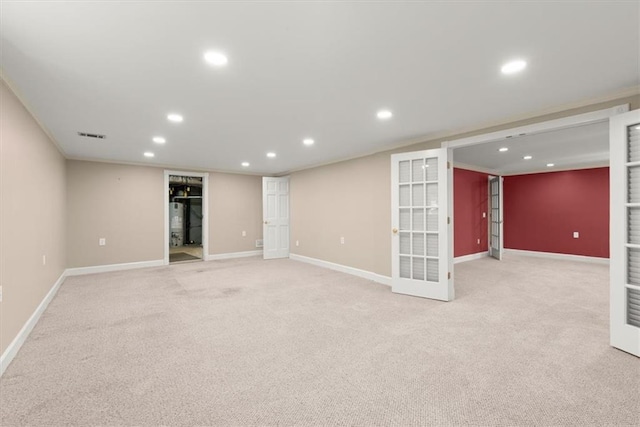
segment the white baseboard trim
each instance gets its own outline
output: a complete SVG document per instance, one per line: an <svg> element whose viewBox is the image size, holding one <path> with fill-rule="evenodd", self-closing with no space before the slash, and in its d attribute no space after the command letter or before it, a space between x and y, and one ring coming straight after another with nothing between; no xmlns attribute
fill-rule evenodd
<svg viewBox="0 0 640 427"><path fill-rule="evenodd" d="M0 357L0 375L1 377L22 346L37 323L49 304L52 300L66 277L66 270L60 276L44 298L31 316L27 321L19 332Z"/></svg>
<svg viewBox="0 0 640 427"><path fill-rule="evenodd" d="M159 260L136 262L116 264L94 266L74 268L69 268L65 271L67 276L74 276L90 274L109 272L127 270L142 268L164 266L164 259Z"/></svg>
<svg viewBox="0 0 640 427"><path fill-rule="evenodd" d="M264 250L252 250L254 251L249 251L229 253L218 254L208 255L205 258L206 261L219 260L238 258L248 257L262 255Z"/></svg>
<svg viewBox="0 0 640 427"><path fill-rule="evenodd" d="M489 256L489 251L484 251L486 252L481 252L462 256L456 257L454 259L454 264L484 258Z"/></svg>
<svg viewBox="0 0 640 427"><path fill-rule="evenodd" d="M290 254L290 259L307 263L352 275L374 281L389 286L393 285L391 277L386 276L371 272L347 266L326 261L318 259L295 254Z"/></svg>
<svg viewBox="0 0 640 427"><path fill-rule="evenodd" d="M596 257L576 255L545 252L523 250L511 249L504 249L505 253L511 253L521 255L545 258L554 259L559 259L564 260L585 262L609 265L610 261L609 258Z"/></svg>

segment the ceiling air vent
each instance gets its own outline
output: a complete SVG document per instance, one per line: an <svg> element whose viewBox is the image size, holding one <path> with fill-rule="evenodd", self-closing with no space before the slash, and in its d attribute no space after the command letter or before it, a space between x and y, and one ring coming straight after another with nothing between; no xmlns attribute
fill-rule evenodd
<svg viewBox="0 0 640 427"><path fill-rule="evenodd" d="M84 137L100 139L106 139L106 135L95 134L95 133L78 132L78 135Z"/></svg>

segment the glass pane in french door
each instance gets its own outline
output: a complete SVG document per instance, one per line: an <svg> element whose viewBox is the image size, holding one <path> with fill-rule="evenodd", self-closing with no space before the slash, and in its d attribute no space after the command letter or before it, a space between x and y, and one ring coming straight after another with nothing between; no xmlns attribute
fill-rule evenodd
<svg viewBox="0 0 640 427"><path fill-rule="evenodd" d="M400 278L424 281L438 281L438 264L439 254L438 217L439 213L438 198L438 158L424 158L403 161L399 162L398 192L399 198L399 204L398 208L400 249L398 254L399 260Z"/></svg>

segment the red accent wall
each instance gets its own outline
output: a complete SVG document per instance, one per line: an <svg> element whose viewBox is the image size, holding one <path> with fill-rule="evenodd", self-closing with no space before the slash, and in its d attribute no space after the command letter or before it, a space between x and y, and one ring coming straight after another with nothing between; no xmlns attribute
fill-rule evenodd
<svg viewBox="0 0 640 427"><path fill-rule="evenodd" d="M609 168L590 169L522 175L504 177L504 248L609 258ZM581 234L577 240L572 235L575 230Z"/></svg>
<svg viewBox="0 0 640 427"><path fill-rule="evenodd" d="M488 227L487 218L482 217L483 212L488 215L488 174L458 168L454 168L454 253L455 257L487 251L487 241ZM480 245L476 242L480 238Z"/></svg>

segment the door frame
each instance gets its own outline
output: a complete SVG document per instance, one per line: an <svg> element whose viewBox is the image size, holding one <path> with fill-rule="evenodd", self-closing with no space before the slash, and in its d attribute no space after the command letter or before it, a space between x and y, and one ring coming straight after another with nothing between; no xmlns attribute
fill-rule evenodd
<svg viewBox="0 0 640 427"><path fill-rule="evenodd" d="M209 173L194 172L170 170L164 170L164 185L163 189L164 193L164 265L169 265L169 251L170 235L169 212L169 175L193 177L201 177L203 185L202 194L202 213L203 217L202 230L202 260L207 261L209 257L209 253L208 249L209 245L209 220L208 187Z"/></svg>
<svg viewBox="0 0 640 427"><path fill-rule="evenodd" d="M442 142L440 147L450 149L449 158L452 164L452 169L456 167L455 158L455 149L470 146L488 143L518 136L522 134L532 134L570 128L600 122L608 121L612 117L629 111L629 103L608 108L580 114L530 124L482 134ZM450 191L453 192L453 179L449 179L449 183ZM452 209L450 215L452 219L452 224L455 223L454 213ZM500 175L497 170L489 174ZM453 277L454 272L451 270Z"/></svg>

